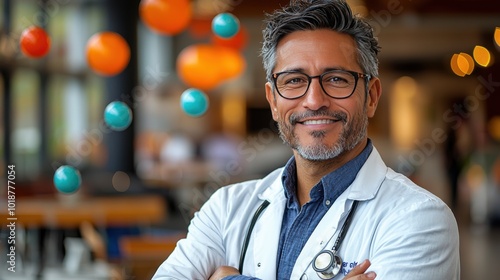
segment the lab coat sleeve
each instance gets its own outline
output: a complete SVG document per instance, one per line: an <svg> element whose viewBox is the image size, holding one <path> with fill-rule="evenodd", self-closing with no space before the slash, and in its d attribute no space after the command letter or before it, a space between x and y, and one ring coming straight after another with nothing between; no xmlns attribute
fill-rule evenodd
<svg viewBox="0 0 500 280"><path fill-rule="evenodd" d="M218 266L225 265L225 254L222 237L222 222L224 215L224 192L218 189L194 216L188 228L188 233L185 239L180 240L172 253L160 266L151 280L182 279L208 279Z"/></svg>
<svg viewBox="0 0 500 280"><path fill-rule="evenodd" d="M383 219L381 219L376 233L374 237L377 242L373 243L372 254L370 258L372 265L369 269L377 272L377 279L401 279L410 280L433 279L437 280L446 279L460 280L459 241L458 228L451 210L442 202L433 198L412 203L397 211L393 211Z"/></svg>

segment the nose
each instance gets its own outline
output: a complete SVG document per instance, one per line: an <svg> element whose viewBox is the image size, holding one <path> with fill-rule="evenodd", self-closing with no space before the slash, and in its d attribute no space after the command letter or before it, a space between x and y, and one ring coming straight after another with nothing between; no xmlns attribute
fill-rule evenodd
<svg viewBox="0 0 500 280"><path fill-rule="evenodd" d="M319 81L319 77L314 77L311 81L308 89L304 97L302 105L306 108L310 109L311 110L318 110L322 108L323 107L327 107L328 105L329 99L330 99L323 90L321 86Z"/></svg>

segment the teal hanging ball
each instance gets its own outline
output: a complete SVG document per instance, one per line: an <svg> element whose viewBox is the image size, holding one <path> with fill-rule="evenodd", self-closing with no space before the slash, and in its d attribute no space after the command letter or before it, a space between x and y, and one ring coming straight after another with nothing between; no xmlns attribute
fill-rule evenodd
<svg viewBox="0 0 500 280"><path fill-rule="evenodd" d="M203 115L207 111L208 107L208 98L206 94L202 91L194 88L191 88L186 90L181 94L180 103L182 109L186 114L191 116L196 117Z"/></svg>
<svg viewBox="0 0 500 280"><path fill-rule="evenodd" d="M106 106L104 113L104 120L107 125L112 129L116 131L120 131L124 130L129 127L132 121L132 112L128 105L123 102L119 101L113 101Z"/></svg>
<svg viewBox="0 0 500 280"><path fill-rule="evenodd" d="M230 38L234 36L238 33L240 26L239 19L230 13L220 13L213 18L212 23L212 30L214 34L218 36L226 39Z"/></svg>
<svg viewBox="0 0 500 280"><path fill-rule="evenodd" d="M76 192L79 188L81 184L81 176L79 171L75 168L71 166L67 165L63 165L58 168L54 174L53 181L55 186L58 191L62 193L69 194Z"/></svg>

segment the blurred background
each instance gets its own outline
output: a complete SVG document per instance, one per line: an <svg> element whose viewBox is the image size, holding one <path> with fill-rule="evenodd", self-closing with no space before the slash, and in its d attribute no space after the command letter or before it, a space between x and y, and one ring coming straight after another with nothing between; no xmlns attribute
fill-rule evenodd
<svg viewBox="0 0 500 280"><path fill-rule="evenodd" d="M149 279L185 232L190 219L215 190L230 183L261 177L286 163L291 153L278 137L265 97L265 75L259 55L264 15L289 1L241 0L164 0L165 14L154 15L154 1L84 0L0 0L0 134L2 140L0 166L0 279ZM443 199L456 214L461 234L462 279L493 279L500 273L500 137L500 4L495 0L370 0L348 1L355 12L370 19L381 45L380 66L383 94L376 116L371 120L369 134L387 164ZM128 55L124 67L112 73L104 73L88 60L91 36L112 31L125 39ZM41 57L30 57L20 49L20 40L24 31L32 25L42 27L50 38L50 50ZM121 131L110 129L104 121L103 111L111 101L123 101L132 110L133 122ZM80 171L82 181L76 192L65 194L54 188L53 175L61 165L70 165ZM208 96L208 110L200 116L188 115L180 105L181 94L188 88L198 88ZM231 13L239 19L240 27L236 36L223 40L212 31L212 19L222 13ZM120 45L113 45L111 53L100 59L106 67L118 63L112 59L121 55ZM15 210L15 231L10 226L8 210ZM15 177L8 176L8 170L15 170Z"/></svg>

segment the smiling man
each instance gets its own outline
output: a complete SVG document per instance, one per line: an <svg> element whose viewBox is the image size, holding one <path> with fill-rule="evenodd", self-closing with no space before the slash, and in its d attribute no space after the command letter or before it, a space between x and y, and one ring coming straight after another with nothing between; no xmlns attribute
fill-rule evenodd
<svg viewBox="0 0 500 280"><path fill-rule="evenodd" d="M292 1L290 5L269 15L264 33L262 55L268 81L265 85L266 96L283 140L293 151L293 156L284 167L274 171L264 178L223 187L214 194L192 219L186 239L180 241L172 254L159 268L153 279L351 279L459 279L458 228L452 212L440 199L386 166L367 135L368 119L374 116L382 91L381 83L378 77L378 44L368 23L361 18L354 16L345 1L303 0Z"/></svg>

